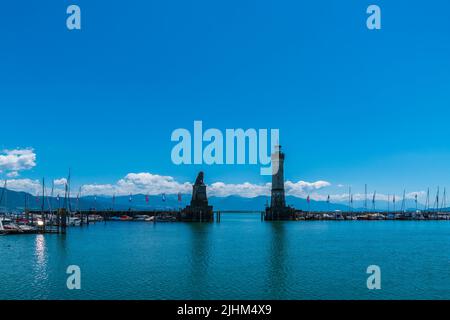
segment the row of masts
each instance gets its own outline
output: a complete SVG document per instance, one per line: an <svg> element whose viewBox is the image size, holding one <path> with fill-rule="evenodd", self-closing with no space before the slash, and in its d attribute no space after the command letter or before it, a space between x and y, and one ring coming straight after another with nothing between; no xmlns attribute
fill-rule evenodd
<svg viewBox="0 0 450 320"><path fill-rule="evenodd" d="M44 206L47 204L48 211L53 214L56 208L53 207L54 191L55 184L53 180L50 194L49 195L45 183L45 178L42 178L42 192L41 196L37 195L36 198L37 202L41 197L41 204L40 208L42 213L46 211ZM71 175L69 169L69 173L67 181L65 185L64 203L62 207L58 204L58 209L66 209L69 213L72 212L71 204L70 199L70 180ZM7 196L8 192L7 191L8 185L5 179L2 191L0 195L0 206L4 203L6 211L8 207ZM26 211L30 206L28 193L25 193L24 200L24 210ZM59 199L59 194L56 198ZM77 200L79 197L77 195Z"/></svg>
<svg viewBox="0 0 450 320"><path fill-rule="evenodd" d="M425 204L419 209L426 211L441 211L447 208L446 192L446 188L443 189L443 194L440 198L440 188L438 185L433 205L431 207L430 194L430 188L427 189ZM392 211L397 212L397 200L395 194L387 194L387 212L391 211L391 202L392 204ZM411 208L407 208L407 204L406 189L404 189L402 198L401 203L400 212L404 212ZM354 208L354 203L353 194L349 186L348 199L348 205L351 210L355 209ZM377 194L376 189L373 193L371 201L371 206L370 210L375 211L377 210L376 205L376 198ZM367 184L365 184L364 203L364 210L369 211L368 203L369 199L368 200ZM418 193L415 193L414 196L415 210L419 211ZM329 204L329 196L327 201Z"/></svg>
<svg viewBox="0 0 450 320"><path fill-rule="evenodd" d="M419 208L418 193L414 193L415 210L418 211L419 209L425 211L440 211L447 210L446 190L444 187L442 197L440 197L440 188L438 185L433 205L431 207L430 194L430 188L427 189L426 198L425 203L422 208ZM403 191L403 197L402 197L400 210L397 210L396 206L397 202L396 195L394 194L387 194L387 211L390 212L391 210L391 202L392 204L392 211L395 212L399 211L402 212L412 208L407 208L406 188ZM364 199L364 205L363 210L367 212L371 211L373 212L377 211L376 203L377 191L375 190L372 195L371 204L371 208L369 208L369 201L367 189L367 184L365 184ZM354 195L352 191L351 187L349 187L348 196L348 208L353 211L354 209ZM326 200L328 207L328 211L330 211L330 195L328 195ZM306 198L308 206L308 211L310 211L310 194Z"/></svg>

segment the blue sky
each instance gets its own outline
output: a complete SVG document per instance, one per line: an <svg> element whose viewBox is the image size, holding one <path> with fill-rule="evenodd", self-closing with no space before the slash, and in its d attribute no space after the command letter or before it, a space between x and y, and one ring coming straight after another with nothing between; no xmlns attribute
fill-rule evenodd
<svg viewBox="0 0 450 320"><path fill-rule="evenodd" d="M206 170L206 182L265 184L271 179L259 175L259 166L176 166L171 161L171 132L177 128L192 129L194 120L202 120L205 128L279 128L281 142L287 155L285 178L294 182L323 180L331 183L322 193L343 193L339 185L350 186L357 192L364 191L364 182L381 193L424 190L428 187L445 186L450 180L450 154L448 121L450 113L450 3L444 0L420 1L219 1L132 1L122 2L73 0L69 1L15 1L2 4L0 12L0 68L1 150L32 148L36 156L35 165L19 172L18 179L62 178L72 167L74 187L85 184L113 184L130 173L147 173L172 177L181 183L194 180L198 169ZM65 27L66 9L69 4L78 4L82 12L82 30L70 31ZM382 30L371 31L366 28L366 8L371 4L380 5L382 12ZM3 170L2 179L9 171Z"/></svg>

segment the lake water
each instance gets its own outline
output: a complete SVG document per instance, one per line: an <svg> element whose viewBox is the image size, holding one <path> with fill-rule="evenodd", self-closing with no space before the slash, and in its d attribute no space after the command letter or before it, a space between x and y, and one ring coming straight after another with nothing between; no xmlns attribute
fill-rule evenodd
<svg viewBox="0 0 450 320"><path fill-rule="evenodd" d="M261 222L259 215L243 214L222 214L222 223L174 223L116 222L99 223L68 229L67 235L25 235L0 237L0 299L450 299L450 221L357 221ZM366 284L368 275L365 271L369 265L378 265L381 269L381 290L368 290ZM68 290L66 268L70 265L78 265L81 269L81 290Z"/></svg>

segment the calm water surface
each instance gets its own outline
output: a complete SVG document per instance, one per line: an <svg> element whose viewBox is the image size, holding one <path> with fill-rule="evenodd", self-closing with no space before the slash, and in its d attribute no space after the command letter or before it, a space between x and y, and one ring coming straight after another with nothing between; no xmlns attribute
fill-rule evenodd
<svg viewBox="0 0 450 320"><path fill-rule="evenodd" d="M259 215L223 214L221 223L201 224L174 223L110 222L69 229L67 235L28 235L0 237L0 299L450 299L450 222L444 221L372 221L261 222ZM371 264L380 265L382 273L382 290L369 291L366 286L366 268ZM81 290L68 290L66 286L66 267L77 264L81 269Z"/></svg>

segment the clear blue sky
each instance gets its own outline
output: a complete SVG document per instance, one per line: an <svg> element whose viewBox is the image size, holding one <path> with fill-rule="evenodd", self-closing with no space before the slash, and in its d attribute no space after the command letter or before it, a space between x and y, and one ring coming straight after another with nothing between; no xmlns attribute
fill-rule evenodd
<svg viewBox="0 0 450 320"><path fill-rule="evenodd" d="M0 8L0 149L33 148L37 154L36 167L22 172L20 178L61 177L72 167L75 183L113 183L130 172L147 172L172 176L181 181L191 181L199 169L206 170L206 181L263 183L271 180L259 175L259 166L175 166L171 161L171 132L178 127L192 129L193 120L202 120L206 128L279 128L281 141L287 155L286 178L295 181L327 180L333 184L350 184L361 192L365 183L381 192L401 192L405 186L408 190L423 190L427 187L444 186L450 181L450 2L444 0L418 1L244 1L21 1L3 2ZM82 11L82 31L70 31L65 28L66 9L69 4L78 4ZM382 10L382 30L372 32L366 28L366 9L369 4L378 4Z"/></svg>

